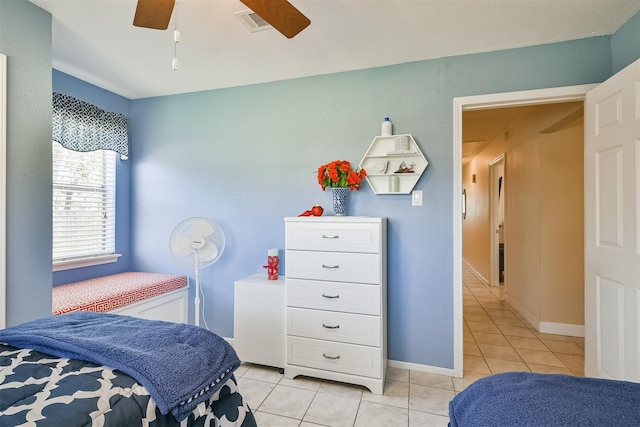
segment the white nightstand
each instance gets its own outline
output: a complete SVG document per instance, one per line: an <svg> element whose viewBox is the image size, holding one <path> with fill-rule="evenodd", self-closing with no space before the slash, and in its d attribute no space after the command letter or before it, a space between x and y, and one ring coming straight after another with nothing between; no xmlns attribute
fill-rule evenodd
<svg viewBox="0 0 640 427"><path fill-rule="evenodd" d="M258 274L235 281L234 304L234 347L241 361L275 367L284 369L285 363L286 319L286 303L285 278L280 276L278 280L268 280L266 275Z"/></svg>

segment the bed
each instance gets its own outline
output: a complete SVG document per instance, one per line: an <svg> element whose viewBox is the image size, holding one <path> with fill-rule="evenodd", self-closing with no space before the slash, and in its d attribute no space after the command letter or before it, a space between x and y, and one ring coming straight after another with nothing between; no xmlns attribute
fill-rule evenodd
<svg viewBox="0 0 640 427"><path fill-rule="evenodd" d="M626 426L640 426L640 384L631 382L570 376L557 374L540 374L525 372L514 372L493 375L476 381L456 396L449 404L449 427L476 426L603 426L607 425Z"/></svg>
<svg viewBox="0 0 640 427"><path fill-rule="evenodd" d="M238 388L234 373L240 363L233 349L224 339L205 329L186 324L148 320L108 313L74 312L68 314L53 316L0 330L0 426L32 425L37 426L118 426L185 427L189 426L254 427L257 422Z"/></svg>

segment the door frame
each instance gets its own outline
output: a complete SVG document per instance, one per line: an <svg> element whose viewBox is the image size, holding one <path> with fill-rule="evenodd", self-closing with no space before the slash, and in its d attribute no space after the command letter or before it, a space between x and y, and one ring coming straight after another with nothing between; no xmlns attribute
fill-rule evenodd
<svg viewBox="0 0 640 427"><path fill-rule="evenodd" d="M501 191L502 197L505 197L505 181L504 177L505 173L506 153L502 153L489 163L489 176L490 186L489 190L490 234L490 277L489 284L492 286L499 286L499 241L498 226L499 194L497 190L497 167L501 164L503 178ZM503 207L503 228L502 232L506 233L506 220Z"/></svg>
<svg viewBox="0 0 640 427"><path fill-rule="evenodd" d="M6 227L6 149L7 125L6 120L7 112L6 108L7 102L7 87L6 83L7 77L7 56L0 53L0 329L6 328Z"/></svg>
<svg viewBox="0 0 640 427"><path fill-rule="evenodd" d="M454 373L456 377L463 377L463 296L462 273L462 229L461 198L457 196L462 194L462 119L463 111L468 111L532 105L547 104L574 101L585 101L586 93L598 84L572 86L491 94L460 97L453 98L453 198L453 281Z"/></svg>

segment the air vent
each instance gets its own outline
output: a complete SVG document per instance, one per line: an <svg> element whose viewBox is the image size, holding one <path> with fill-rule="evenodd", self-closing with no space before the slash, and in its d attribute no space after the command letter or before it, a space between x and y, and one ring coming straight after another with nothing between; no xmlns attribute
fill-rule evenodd
<svg viewBox="0 0 640 427"><path fill-rule="evenodd" d="M272 29L273 27L257 14L249 9L245 11L237 12L235 14L251 32L255 32L265 30Z"/></svg>

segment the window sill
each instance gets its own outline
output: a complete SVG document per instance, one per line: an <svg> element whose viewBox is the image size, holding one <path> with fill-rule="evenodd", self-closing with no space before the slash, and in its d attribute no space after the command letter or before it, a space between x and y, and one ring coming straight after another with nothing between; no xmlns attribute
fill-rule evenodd
<svg viewBox="0 0 640 427"><path fill-rule="evenodd" d="M122 256L121 254L112 254L108 255L77 259L65 261L60 261L53 263L53 272L80 268L99 265L118 262L118 258Z"/></svg>

